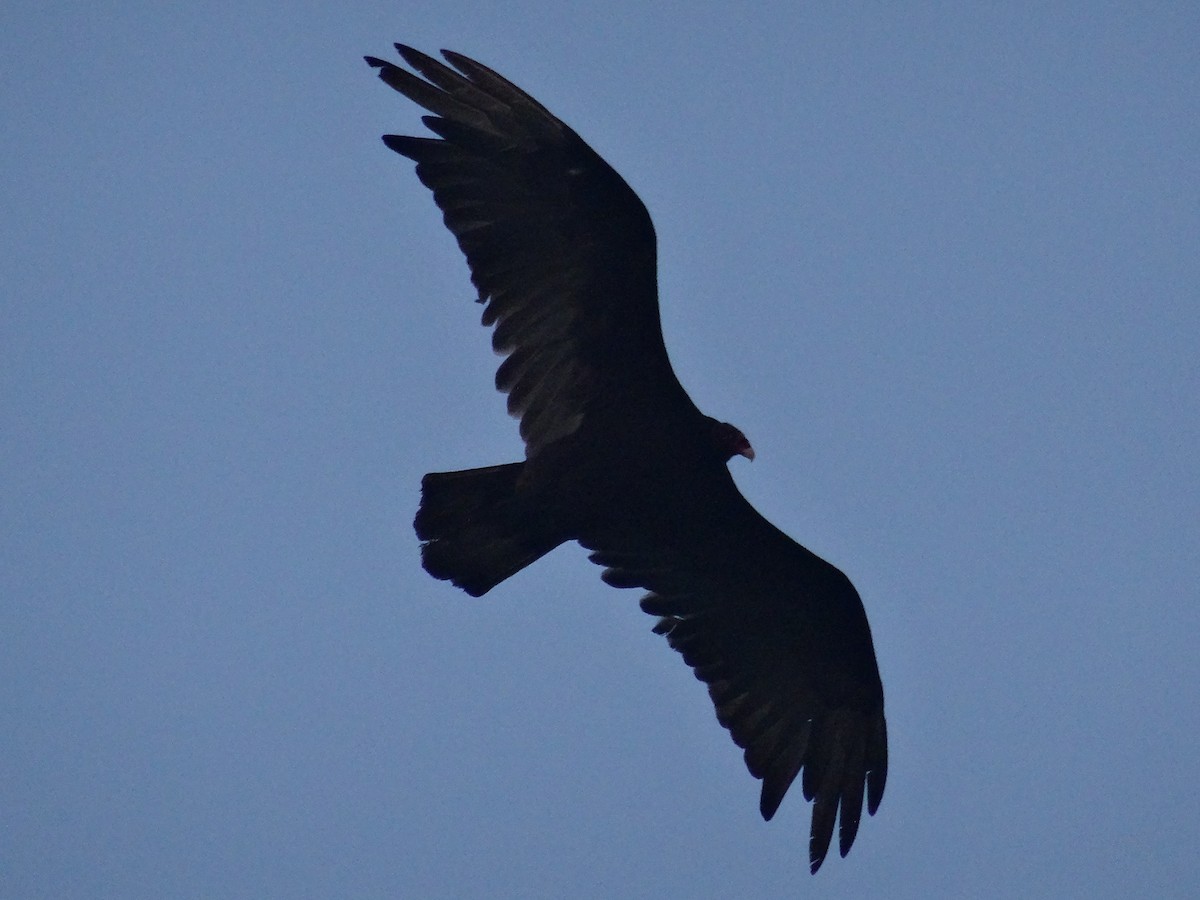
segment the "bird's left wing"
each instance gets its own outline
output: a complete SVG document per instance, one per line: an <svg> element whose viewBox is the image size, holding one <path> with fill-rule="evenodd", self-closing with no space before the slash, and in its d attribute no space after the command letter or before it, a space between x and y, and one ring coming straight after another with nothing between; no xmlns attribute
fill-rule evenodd
<svg viewBox="0 0 1200 900"><path fill-rule="evenodd" d="M496 373L497 388L508 394L508 410L519 418L530 458L547 445L576 431L590 408L600 403L611 409L627 402L691 403L675 377L664 346L658 312L655 233L645 206L621 177L572 130L532 97L483 65L457 53L442 51L452 68L407 46L396 45L402 57L422 78L390 62L367 56L384 82L432 113L422 120L438 137L384 136L387 146L416 162L419 179L430 189L467 260L481 302L486 302L483 324L495 327L492 345L507 358Z"/></svg>

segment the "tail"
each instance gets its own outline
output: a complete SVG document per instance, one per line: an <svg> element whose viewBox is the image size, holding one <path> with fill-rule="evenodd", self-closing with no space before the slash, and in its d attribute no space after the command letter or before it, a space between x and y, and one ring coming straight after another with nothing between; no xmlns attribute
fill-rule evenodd
<svg viewBox="0 0 1200 900"><path fill-rule="evenodd" d="M422 479L421 502L414 523L415 530L422 543L422 564L428 573L438 579L449 580L473 596L479 596L547 553L567 538L551 531L548 523L539 520L517 494L517 485L525 463L517 463L446 473L429 473Z"/></svg>

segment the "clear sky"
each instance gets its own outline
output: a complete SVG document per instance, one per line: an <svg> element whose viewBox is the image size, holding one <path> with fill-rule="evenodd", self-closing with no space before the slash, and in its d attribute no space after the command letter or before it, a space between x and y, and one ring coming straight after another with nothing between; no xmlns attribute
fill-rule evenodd
<svg viewBox="0 0 1200 900"><path fill-rule="evenodd" d="M1193 4L679 4L569 2L38 4L14 0L0 14L0 684L0 897L315 897L1192 897L1199 888L1200 486L1200 8ZM679 376L701 408L744 429L759 459L732 463L741 490L769 519L852 576L870 617L887 699L892 755L887 794L848 858L807 875L808 806L795 790L769 825L757 816L757 789L698 683L637 608L637 592L607 589L577 547L564 548L478 601L422 573L411 527L421 473L519 459L465 266L424 188L378 135L420 131L417 109L377 81L360 56L389 55L392 40L465 52L509 75L579 131L640 193L658 226L664 333Z"/></svg>

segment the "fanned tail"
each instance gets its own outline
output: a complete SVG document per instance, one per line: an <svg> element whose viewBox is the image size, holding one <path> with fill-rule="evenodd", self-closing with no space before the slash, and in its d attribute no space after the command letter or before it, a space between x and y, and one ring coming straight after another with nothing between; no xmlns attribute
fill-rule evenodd
<svg viewBox="0 0 1200 900"><path fill-rule="evenodd" d="M518 495L517 485L525 463L516 463L445 473L429 473L422 478L421 502L413 525L422 543L422 565L435 578L450 581L473 596L479 596L547 553L567 538L550 532L546 523L536 521Z"/></svg>

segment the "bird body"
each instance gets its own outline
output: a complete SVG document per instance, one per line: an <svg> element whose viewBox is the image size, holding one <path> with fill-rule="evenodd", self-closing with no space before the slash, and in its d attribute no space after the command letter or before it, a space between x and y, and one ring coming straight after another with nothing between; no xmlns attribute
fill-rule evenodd
<svg viewBox="0 0 1200 900"><path fill-rule="evenodd" d="M734 455L755 456L742 431L699 412L678 381L667 357L658 311L655 231L645 207L625 181L574 132L524 91L470 58L444 50L449 66L403 45L395 46L415 73L376 57L366 57L386 83L433 114L422 119L436 137L384 136L387 146L416 162L417 176L431 190L468 263L495 349L506 357L495 375L526 444L524 461L425 476L415 525L426 570L478 597L565 541L579 541L613 587L643 587L642 610L659 618L655 627L707 686L719 720L742 749L749 772L763 781L759 810L769 820L798 776L806 799L814 801L809 851L812 872L821 866L837 823L842 856L855 840L863 804L874 814L886 781L887 745L882 689L867 619L858 593L845 575L767 522L740 494L726 465Z"/></svg>

